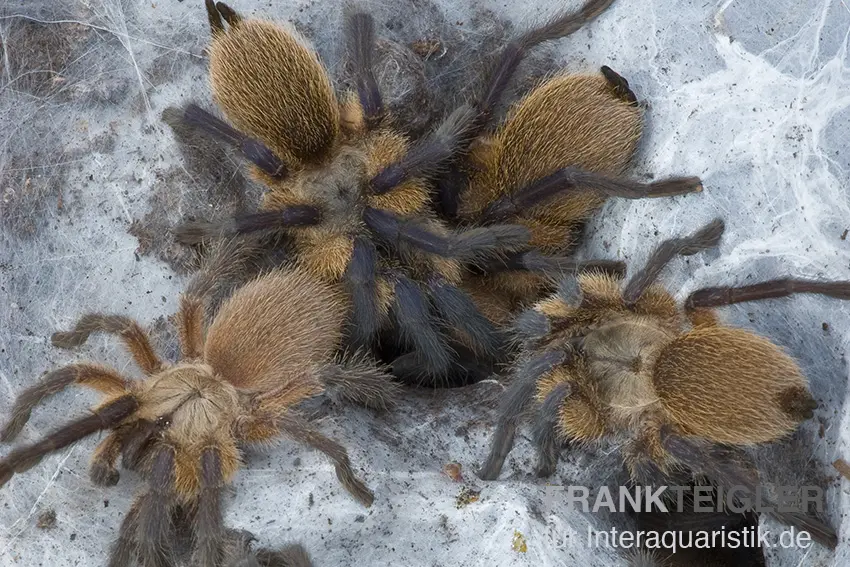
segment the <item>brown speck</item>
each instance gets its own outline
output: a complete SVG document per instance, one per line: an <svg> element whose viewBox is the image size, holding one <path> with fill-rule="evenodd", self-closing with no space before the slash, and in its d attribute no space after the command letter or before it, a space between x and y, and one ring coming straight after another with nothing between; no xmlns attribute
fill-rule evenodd
<svg viewBox="0 0 850 567"><path fill-rule="evenodd" d="M845 229L841 235L840 238L842 240L846 240L848 235L848 232L850 232L850 229Z"/></svg>
<svg viewBox="0 0 850 567"><path fill-rule="evenodd" d="M477 502L480 498L480 492L482 491L469 487L464 487L460 492L456 498L456 508L460 509L472 503Z"/></svg>
<svg viewBox="0 0 850 567"><path fill-rule="evenodd" d="M460 464L455 462L451 462L444 465L443 469L443 473L455 482L463 482L462 469Z"/></svg>
<svg viewBox="0 0 850 567"><path fill-rule="evenodd" d="M850 464L843 459L838 459L833 462L833 467L846 479L850 480Z"/></svg>
<svg viewBox="0 0 850 567"><path fill-rule="evenodd" d="M411 50L420 57L427 60L436 54L438 59L445 55L446 49L440 40L435 38L424 38L413 41L410 45Z"/></svg>
<svg viewBox="0 0 850 567"><path fill-rule="evenodd" d="M515 552L522 553L527 553L527 544L525 538L521 532L515 530L513 535L512 544L512 548Z"/></svg>
<svg viewBox="0 0 850 567"><path fill-rule="evenodd" d="M822 328L823 332L828 333L830 328L828 323L827 322L823 322L822 324Z"/></svg>
<svg viewBox="0 0 850 567"><path fill-rule="evenodd" d="M52 529L56 526L56 522L57 516L55 510L49 509L40 514L37 520L36 526L40 529L44 530L48 530Z"/></svg>

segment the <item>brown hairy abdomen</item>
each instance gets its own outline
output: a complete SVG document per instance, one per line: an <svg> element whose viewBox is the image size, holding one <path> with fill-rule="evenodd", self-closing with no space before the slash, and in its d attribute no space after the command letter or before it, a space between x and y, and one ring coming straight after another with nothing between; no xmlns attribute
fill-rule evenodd
<svg viewBox="0 0 850 567"><path fill-rule="evenodd" d="M605 79L600 75L567 75L549 79L514 106L506 120L493 137L492 145L486 153L483 171L474 178L464 200L464 206L469 212L480 210L498 197L512 192L564 167L573 166L594 172L615 175L622 173L636 149L642 126L642 113L639 108L616 97ZM540 219L558 224L568 224L585 218L603 200L595 196L583 195L553 200L539 210L547 210Z"/></svg>
<svg viewBox="0 0 850 567"><path fill-rule="evenodd" d="M205 360L230 382L240 388L261 390L270 389L300 376L311 368L331 357L341 337L346 307L339 290L299 270L273 272L242 287L223 305L209 329L205 346Z"/></svg>
<svg viewBox="0 0 850 567"><path fill-rule="evenodd" d="M738 444L749 444L773 441L791 432L800 420L780 404L780 393L791 391L808 396L806 383L795 362L778 347L767 340L744 330L724 327L701 327L682 335L663 350L655 366L653 379L657 391L670 418L688 434L703 436L715 442Z"/></svg>
<svg viewBox="0 0 850 567"><path fill-rule="evenodd" d="M330 80L316 54L310 50L293 35L277 24L256 20L245 20L225 33L214 36L210 49L210 74L214 97L231 121L242 131L261 140L291 165L321 161L334 144L339 131L339 109Z"/></svg>

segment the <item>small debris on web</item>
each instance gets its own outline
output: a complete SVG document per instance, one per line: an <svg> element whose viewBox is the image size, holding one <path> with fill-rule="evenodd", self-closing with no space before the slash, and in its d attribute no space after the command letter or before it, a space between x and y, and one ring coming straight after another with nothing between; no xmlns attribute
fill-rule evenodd
<svg viewBox="0 0 850 567"><path fill-rule="evenodd" d="M455 462L450 462L443 466L443 473L450 478L453 482L463 482L462 467L459 463Z"/></svg>
<svg viewBox="0 0 850 567"><path fill-rule="evenodd" d="M56 523L57 517L56 513L54 509L48 509L40 514L38 518L36 523L36 527L42 530L50 530L56 527Z"/></svg>
<svg viewBox="0 0 850 567"><path fill-rule="evenodd" d="M523 534L515 529L513 536L512 543L512 548L515 552L522 553L527 553L527 545L526 540Z"/></svg>
<svg viewBox="0 0 850 567"><path fill-rule="evenodd" d="M459 509L463 508L472 503L479 501L481 491L471 487L463 487L456 498L456 508Z"/></svg>
<svg viewBox="0 0 850 567"><path fill-rule="evenodd" d="M850 464L845 460L840 458L833 462L833 466L845 479L850 480Z"/></svg>
<svg viewBox="0 0 850 567"><path fill-rule="evenodd" d="M435 38L423 38L412 42L411 41L410 47L413 52L424 59L427 60L433 55L437 54L435 59L440 59L445 55L447 50L439 39Z"/></svg>

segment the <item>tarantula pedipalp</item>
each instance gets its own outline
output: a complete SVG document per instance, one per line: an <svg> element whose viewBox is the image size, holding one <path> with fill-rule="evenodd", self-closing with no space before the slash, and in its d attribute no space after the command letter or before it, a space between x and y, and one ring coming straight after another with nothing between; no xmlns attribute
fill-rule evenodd
<svg viewBox="0 0 850 567"><path fill-rule="evenodd" d="M693 292L681 308L670 293L654 282L662 269L675 255L690 255L717 244L724 226L717 220L691 236L665 241L651 256L645 268L633 276L624 287L618 278L600 274L585 274L564 282L558 292L521 315L516 322L517 334L524 344L524 355L513 370L514 382L504 399L489 456L479 472L481 479L495 480L512 445L520 414L533 402L534 437L538 450L538 475L547 476L554 472L562 442L589 442L612 436L625 439L624 457L633 480L656 481L681 466L722 485L754 487L758 482L758 470L738 448L776 441L790 433L818 407L796 362L773 343L747 330L723 326L709 308L800 293L814 293L850 300L850 282L820 282L804 280L772 280L749 286L706 288ZM780 521L806 527L817 540L834 547L836 539L830 527L804 514L774 512Z"/></svg>
<svg viewBox="0 0 850 567"><path fill-rule="evenodd" d="M224 530L220 510L221 493L240 467L240 445L269 442L282 434L321 451L333 460L340 483L366 507L374 500L371 490L354 474L345 447L318 432L297 410L298 403L322 392L326 385L350 389L352 399L371 396L372 405L380 405L393 389L387 377L370 368L347 369L329 362L340 342L346 306L342 292L300 271L274 271L241 287L221 307L208 328L204 329L202 296L184 293L177 319L183 360L173 365L158 358L147 335L136 322L120 315L85 314L72 331L53 334L53 344L67 348L84 343L92 332L119 334L146 378L136 382L110 368L87 362L75 363L53 371L18 396L0 436L3 441L13 440L29 419L32 409L41 401L74 383L95 389L107 397L90 415L68 423L33 444L12 449L0 462L0 485L37 464L45 456L98 431L110 430L92 456L90 476L95 484L109 486L118 483L117 459L121 455L125 467L141 471L149 487L138 495L126 516L109 562L113 566L129 565L134 549L146 565L168 565L172 515L180 510L194 521L195 565L218 566Z"/></svg>

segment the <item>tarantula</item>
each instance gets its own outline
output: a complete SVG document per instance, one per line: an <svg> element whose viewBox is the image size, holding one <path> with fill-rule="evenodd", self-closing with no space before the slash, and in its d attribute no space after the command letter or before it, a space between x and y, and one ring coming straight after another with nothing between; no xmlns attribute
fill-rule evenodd
<svg viewBox="0 0 850 567"><path fill-rule="evenodd" d="M491 135L483 136L477 141L465 165L468 181L459 193L446 186L441 195L450 202L444 209L456 211L456 221L484 225L494 222L509 221L525 225L531 233L531 250L491 260L482 274L469 274L462 287L471 294L485 314L493 321L505 322L518 307L531 303L552 290L547 272L561 272L581 266L569 258L581 225L603 202L606 196L633 198L669 196L702 189L697 177L675 179L645 186L609 177L622 174L635 152L642 129L642 111L626 80L606 66L600 74L562 75L547 79L511 108L507 118ZM588 267L623 273L624 268L615 263L592 262Z"/></svg>
<svg viewBox="0 0 850 567"><path fill-rule="evenodd" d="M483 479L496 480L512 444L520 415L532 401L536 417L533 436L538 449L537 474L547 476L554 472L562 442L589 442L613 435L625 438L624 459L633 479L640 481L663 478L680 466L725 486L756 486L759 473L736 448L778 440L793 431L817 406L795 361L766 339L745 330L723 326L709 308L800 293L822 294L841 299L850 299L850 282L823 282L794 279L773 280L742 287L710 287L693 292L682 307L655 280L664 266L676 255L691 255L717 244L724 229L723 222L716 220L691 236L665 241L653 252L646 266L622 286L622 280L606 274L584 274L562 283L559 291L519 316L514 324L525 353L513 370L514 380L500 407L498 423L488 457L478 474ZM776 514L783 522L807 525L813 536L834 547L836 535L830 528L802 514Z"/></svg>
<svg viewBox="0 0 850 567"><path fill-rule="evenodd" d="M107 397L89 416L69 422L33 444L15 448L0 461L0 485L37 464L43 457L98 431L110 430L92 454L90 480L101 486L116 485L120 476L115 464L120 455L125 467L138 470L147 480L148 489L139 493L126 516L110 558L110 566L128 565L135 551L145 565L170 565L170 538L174 532L172 521L179 513L193 521L194 565L219 566L223 537L220 495L240 466L240 445L265 443L283 434L325 453L333 461L340 484L366 507L372 504L373 494L352 469L346 449L314 428L297 410L297 404L330 388L338 389L342 395L376 406L384 406L394 387L388 376L359 362L348 367L329 361L341 341L346 306L343 292L299 270L275 270L241 287L221 306L212 322L204 328L202 291L216 285L219 272L200 279L182 296L177 319L182 359L175 365L164 361L154 352L149 338L137 322L119 315L85 314L71 331L53 334L52 344L65 348L83 344L93 331L118 334L145 375L144 381L131 380L111 368L83 361L51 371L37 384L20 393L0 434L2 441L12 441L26 424L35 405L72 384L91 387Z"/></svg>
<svg viewBox="0 0 850 567"><path fill-rule="evenodd" d="M351 11L345 20L357 90L337 99L325 68L302 38L274 23L242 18L227 5L205 1L212 31L210 74L214 98L234 127L192 104L186 107L182 120L238 148L252 165L253 174L268 187L259 213L243 214L218 222L187 222L176 230L178 240L190 245L223 235L271 230L287 234L295 263L328 282L345 282L352 301L351 343L373 347L381 340L401 343L392 367L395 374L443 377L463 361L454 354L466 350L481 358L499 359L503 353L503 336L459 286L467 264L486 264L491 258L525 252L532 232L520 224L470 224L452 229L431 210L435 190L429 180L462 155L487 123L507 83L527 50L540 43L568 35L602 12L613 0L591 0L576 13L565 14L515 40L502 51L484 96L477 103L461 105L431 133L412 143L385 109L372 67L374 24L370 15ZM698 190L698 180L689 177L645 185L615 180L571 167L559 172L560 185L553 187L551 166L570 165L550 160L511 170L510 185L517 195L540 195L539 178L546 180L548 196L573 186L577 174L583 191L607 194L677 194ZM526 131L538 118L521 119ZM494 160L494 168L504 168L502 161Z"/></svg>

